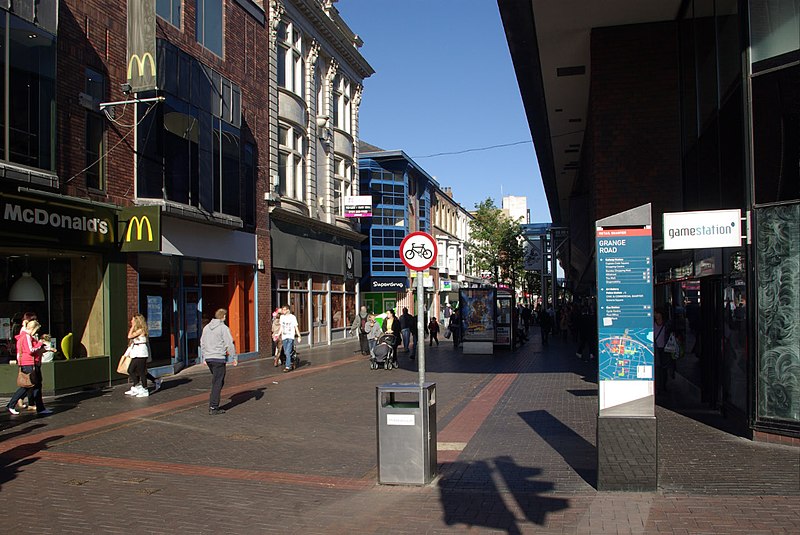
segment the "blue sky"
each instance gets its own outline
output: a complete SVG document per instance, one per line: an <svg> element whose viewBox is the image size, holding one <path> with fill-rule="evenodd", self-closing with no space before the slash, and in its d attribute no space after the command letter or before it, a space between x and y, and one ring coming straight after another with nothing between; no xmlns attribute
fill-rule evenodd
<svg viewBox="0 0 800 535"><path fill-rule="evenodd" d="M496 1L492 0L338 0L336 6L345 21L364 41L361 52L377 73L364 81L364 93L360 110L360 139L387 150L402 149L444 187L452 186L454 198L469 210L489 196L500 206L502 195L527 196L532 222L549 222L550 218L528 126ZM428 155L509 144L523 142L512 146L434 157Z"/></svg>

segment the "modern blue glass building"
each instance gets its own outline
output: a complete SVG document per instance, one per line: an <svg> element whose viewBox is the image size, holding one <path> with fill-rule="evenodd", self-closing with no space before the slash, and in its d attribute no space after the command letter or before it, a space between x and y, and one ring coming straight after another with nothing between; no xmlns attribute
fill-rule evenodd
<svg viewBox="0 0 800 535"><path fill-rule="evenodd" d="M360 190L362 195L372 195L373 217L362 221L361 232L370 237L362 245L362 301L370 311L382 312L386 309L412 305L409 274L399 255L399 249L404 236L415 231L431 232L430 214L431 204L431 192L435 185L434 179L401 150L384 151L363 143L359 160ZM435 272L430 279L431 289L435 288Z"/></svg>

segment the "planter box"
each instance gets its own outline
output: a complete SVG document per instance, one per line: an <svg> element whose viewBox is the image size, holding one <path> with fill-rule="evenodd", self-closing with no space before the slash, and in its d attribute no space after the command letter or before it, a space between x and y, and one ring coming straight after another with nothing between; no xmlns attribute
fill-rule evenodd
<svg viewBox="0 0 800 535"><path fill-rule="evenodd" d="M104 356L93 357L43 363L41 367L43 378L43 395L53 395L82 390L88 387L105 386L109 385L109 356ZM0 365L0 394L11 396L17 388L16 383L18 367L15 363L10 365ZM119 377L116 373L114 377Z"/></svg>

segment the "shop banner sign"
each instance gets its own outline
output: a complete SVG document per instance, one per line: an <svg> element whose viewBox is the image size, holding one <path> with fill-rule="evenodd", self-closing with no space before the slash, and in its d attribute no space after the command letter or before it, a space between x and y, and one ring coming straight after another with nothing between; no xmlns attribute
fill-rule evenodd
<svg viewBox="0 0 800 535"><path fill-rule="evenodd" d="M372 217L372 196L367 195L365 196L344 196L344 216L348 218L363 217Z"/></svg>
<svg viewBox="0 0 800 535"><path fill-rule="evenodd" d="M120 212L119 218L121 242L121 252L161 252L162 240L160 221L161 211L160 206L137 206L124 208Z"/></svg>
<svg viewBox="0 0 800 535"><path fill-rule="evenodd" d="M127 5L127 79L133 93L153 90L157 87L156 62L156 15L155 0L128 0Z"/></svg>
<svg viewBox="0 0 800 535"><path fill-rule="evenodd" d="M115 228L116 214L114 209L96 205L70 202L68 198L60 199L47 199L3 192L0 196L0 236L37 243L46 242L55 245L63 245L97 247L112 247L116 245L116 235Z"/></svg>
<svg viewBox="0 0 800 535"><path fill-rule="evenodd" d="M642 228L598 228L596 232L598 305L598 377L600 381L654 381L652 259L652 231L650 227Z"/></svg>
<svg viewBox="0 0 800 535"><path fill-rule="evenodd" d="M738 208L730 210L722 210L668 213L663 213L664 245L664 250L691 249L701 249L725 247L740 247L742 240L741 212Z"/></svg>

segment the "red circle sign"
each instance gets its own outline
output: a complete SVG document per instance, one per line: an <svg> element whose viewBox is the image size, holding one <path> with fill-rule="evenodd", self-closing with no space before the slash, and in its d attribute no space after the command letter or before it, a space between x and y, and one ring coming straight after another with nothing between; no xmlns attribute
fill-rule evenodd
<svg viewBox="0 0 800 535"><path fill-rule="evenodd" d="M405 237L400 246L400 257L403 263L410 269L416 271L424 271L433 265L436 261L438 253L437 241L431 236L424 232L413 232Z"/></svg>

